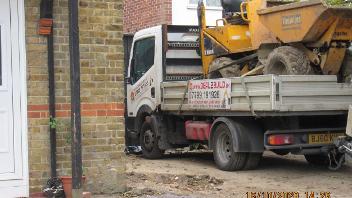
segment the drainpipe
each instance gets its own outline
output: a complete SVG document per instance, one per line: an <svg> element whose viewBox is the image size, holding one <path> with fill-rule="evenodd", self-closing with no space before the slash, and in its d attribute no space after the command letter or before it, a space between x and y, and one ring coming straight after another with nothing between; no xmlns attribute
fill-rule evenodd
<svg viewBox="0 0 352 198"><path fill-rule="evenodd" d="M69 14L69 39L70 61L70 70L71 92L71 123L72 143L71 147L72 167L72 198L78 198L82 197L82 148L81 143L82 139L81 134L81 118L80 95L80 60L79 37L78 10L79 8L78 4L78 0L68 0Z"/></svg>
<svg viewBox="0 0 352 198"><path fill-rule="evenodd" d="M56 166L56 114L55 103L56 105L55 98L55 83L54 60L54 48L53 25L53 0L42 0L40 6L40 15L39 30L39 34L47 37L47 43L48 63L48 67L49 101L49 110L50 118L49 122L50 134L50 160L51 178L57 177Z"/></svg>

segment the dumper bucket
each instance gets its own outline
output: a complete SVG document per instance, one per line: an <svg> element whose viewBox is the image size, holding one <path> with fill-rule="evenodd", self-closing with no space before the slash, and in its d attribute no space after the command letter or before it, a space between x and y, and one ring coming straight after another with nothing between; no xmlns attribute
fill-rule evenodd
<svg viewBox="0 0 352 198"><path fill-rule="evenodd" d="M300 42L304 43L317 41L329 29L332 24L337 23L337 29L342 31L340 32L334 32L342 35L344 39L340 40L351 40L352 36L351 28L352 26L352 7L346 6L332 6L322 0L312 0L310 1L304 1L266 8L257 11L261 23L265 26L281 41L285 43Z"/></svg>

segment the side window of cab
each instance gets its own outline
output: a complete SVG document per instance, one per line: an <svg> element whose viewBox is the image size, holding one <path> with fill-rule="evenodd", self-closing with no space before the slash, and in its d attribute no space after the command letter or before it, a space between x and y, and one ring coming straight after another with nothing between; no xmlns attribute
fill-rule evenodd
<svg viewBox="0 0 352 198"><path fill-rule="evenodd" d="M133 54L133 56L131 62L131 71L130 75L132 84L136 83L154 64L155 50L155 37L150 37L143 39L139 40L134 43Z"/></svg>

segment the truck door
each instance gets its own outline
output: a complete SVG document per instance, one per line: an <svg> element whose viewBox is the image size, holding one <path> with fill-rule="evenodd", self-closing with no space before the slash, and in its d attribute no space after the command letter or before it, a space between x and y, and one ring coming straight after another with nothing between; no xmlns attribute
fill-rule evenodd
<svg viewBox="0 0 352 198"><path fill-rule="evenodd" d="M140 106L145 105L149 106L150 108L154 109L156 105L156 85L158 81L157 78L157 73L155 65L156 61L156 39L155 34L147 34L139 38L135 38L132 49L132 56L130 59L129 73L127 85L127 101L128 117L135 117Z"/></svg>

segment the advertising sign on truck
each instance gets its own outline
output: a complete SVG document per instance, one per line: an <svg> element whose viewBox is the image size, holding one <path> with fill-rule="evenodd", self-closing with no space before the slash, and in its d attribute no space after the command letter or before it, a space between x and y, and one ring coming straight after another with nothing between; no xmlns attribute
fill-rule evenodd
<svg viewBox="0 0 352 198"><path fill-rule="evenodd" d="M189 82L188 97L188 103L192 109L230 109L231 101L231 79L212 79L210 80L194 80Z"/></svg>

